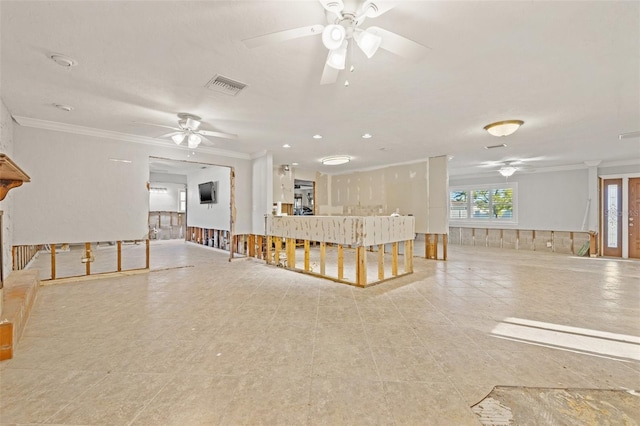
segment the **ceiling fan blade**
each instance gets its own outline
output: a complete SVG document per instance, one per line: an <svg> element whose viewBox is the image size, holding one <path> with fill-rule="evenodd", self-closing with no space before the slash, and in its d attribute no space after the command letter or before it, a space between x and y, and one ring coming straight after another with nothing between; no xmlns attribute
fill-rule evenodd
<svg viewBox="0 0 640 426"><path fill-rule="evenodd" d="M159 138L164 138L171 137L178 134L182 134L184 132L178 131L174 131L176 132L172 132L159 136Z"/></svg>
<svg viewBox="0 0 640 426"><path fill-rule="evenodd" d="M200 134L202 141L209 145L215 145L215 143L209 139L204 136L205 135Z"/></svg>
<svg viewBox="0 0 640 426"><path fill-rule="evenodd" d="M321 77L320 83L321 85L332 84L336 82L339 74L340 70L333 67L328 64L329 59L332 55L332 51L330 51L327 57L327 61L325 61L323 73Z"/></svg>
<svg viewBox="0 0 640 426"><path fill-rule="evenodd" d="M366 28L368 31L383 38L380 47L381 48L414 62L421 60L427 53L430 48L422 45L395 33L375 26Z"/></svg>
<svg viewBox="0 0 640 426"><path fill-rule="evenodd" d="M360 14L372 18L378 17L397 6L397 1L371 0L367 0L363 5Z"/></svg>
<svg viewBox="0 0 640 426"><path fill-rule="evenodd" d="M253 48L268 44L281 42L297 38L322 34L324 27L325 26L317 24L319 25L313 25L287 30L272 33L247 39L241 41L249 48Z"/></svg>
<svg viewBox="0 0 640 426"><path fill-rule="evenodd" d="M152 123L140 122L135 122L133 123L147 125L152 126L166 128L171 129L175 131L182 131L182 129L174 127L163 125L156 124Z"/></svg>
<svg viewBox="0 0 640 426"><path fill-rule="evenodd" d="M344 4L342 0L318 0L321 4L327 11L332 12L339 14L344 8Z"/></svg>
<svg viewBox="0 0 640 426"><path fill-rule="evenodd" d="M332 84L336 82L339 75L340 70L334 68L325 63L325 64L323 72L320 83L321 85Z"/></svg>
<svg viewBox="0 0 640 426"><path fill-rule="evenodd" d="M213 131L201 130L197 132L194 132L202 136L208 136L222 138L231 139L235 140L238 139L238 135L234 134L219 132Z"/></svg>

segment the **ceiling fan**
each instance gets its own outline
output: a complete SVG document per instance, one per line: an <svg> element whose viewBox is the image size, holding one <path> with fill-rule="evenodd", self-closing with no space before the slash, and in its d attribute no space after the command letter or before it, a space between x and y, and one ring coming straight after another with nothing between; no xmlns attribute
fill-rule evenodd
<svg viewBox="0 0 640 426"><path fill-rule="evenodd" d="M142 124L171 129L174 131L159 137L170 137L176 145L180 145L186 141L189 149L196 149L203 140L213 144L206 136L237 140L238 136L234 134L199 129L201 122L201 117L193 114L185 113L178 113L178 127L174 127L149 123L140 123Z"/></svg>
<svg viewBox="0 0 640 426"><path fill-rule="evenodd" d="M371 58L379 48L386 50L412 61L418 61L424 56L428 48L395 33L376 26L371 26L365 29L361 27L366 18L376 18L396 6L395 2L380 0L318 0L326 11L327 25L319 24L276 32L243 40L244 44L250 48L307 36L322 35L322 42L329 51L320 84L332 84L337 80L340 70L346 69L347 55L347 50L351 47L350 42L354 42L367 57Z"/></svg>
<svg viewBox="0 0 640 426"><path fill-rule="evenodd" d="M493 162L489 162L485 163L485 167L499 167L498 171L501 175L505 177L509 177L513 175L516 171L520 171L524 172L533 170L533 168L522 164L528 160L509 160L511 161Z"/></svg>

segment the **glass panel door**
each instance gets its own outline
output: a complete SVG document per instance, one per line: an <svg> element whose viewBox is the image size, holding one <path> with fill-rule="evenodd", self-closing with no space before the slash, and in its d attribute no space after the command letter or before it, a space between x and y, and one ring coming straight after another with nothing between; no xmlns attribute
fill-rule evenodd
<svg viewBox="0 0 640 426"><path fill-rule="evenodd" d="M609 180L604 180L603 207L603 251L603 256L622 257L622 188L622 179L611 179Z"/></svg>

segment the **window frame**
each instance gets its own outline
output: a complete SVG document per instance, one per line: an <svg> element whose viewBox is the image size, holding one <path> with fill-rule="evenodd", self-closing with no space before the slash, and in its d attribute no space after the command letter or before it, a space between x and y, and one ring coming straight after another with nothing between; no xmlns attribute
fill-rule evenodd
<svg viewBox="0 0 640 426"><path fill-rule="evenodd" d="M179 201L178 212L186 212L187 198L186 189L181 189L179 192ZM181 194L184 194L184 201L183 199L183 195ZM182 209L183 205L184 203L184 209L183 207Z"/></svg>
<svg viewBox="0 0 640 426"><path fill-rule="evenodd" d="M469 185L458 185L449 187L449 194L447 203L448 211L448 215L450 223L459 226L467 225L476 227L481 224L485 225L514 225L518 224L518 187L517 182L509 182L507 183L500 183ZM495 218L491 215L486 218L473 218L473 191L488 191L492 192L500 189L512 189L512 216L510 219L500 218ZM466 192L467 218L451 218L451 194L454 192L462 192ZM493 206L493 201L491 197L489 206Z"/></svg>

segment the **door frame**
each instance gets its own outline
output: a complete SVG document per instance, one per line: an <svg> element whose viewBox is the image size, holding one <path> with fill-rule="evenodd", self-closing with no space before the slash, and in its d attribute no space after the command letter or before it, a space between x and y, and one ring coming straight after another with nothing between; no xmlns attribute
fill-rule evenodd
<svg viewBox="0 0 640 426"><path fill-rule="evenodd" d="M599 247L604 247L604 216L603 212L604 206L603 200L604 194L604 180L615 179L622 179L622 209L621 213L622 227L622 254L621 258L625 259L629 259L629 178L640 178L640 173L625 173L623 174L599 175L599 185L598 183L600 204L599 209L599 233L598 237L599 241Z"/></svg>

